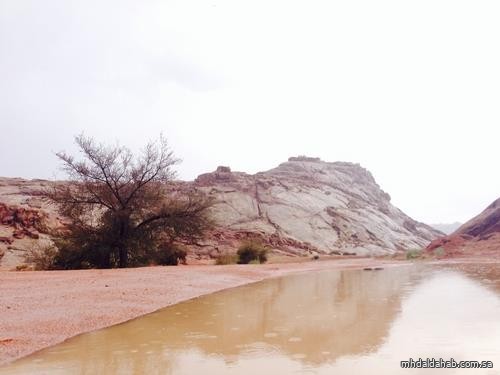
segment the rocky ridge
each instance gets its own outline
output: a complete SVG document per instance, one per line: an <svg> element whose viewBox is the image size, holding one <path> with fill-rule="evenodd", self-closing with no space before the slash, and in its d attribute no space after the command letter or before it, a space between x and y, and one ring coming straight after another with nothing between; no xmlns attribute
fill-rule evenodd
<svg viewBox="0 0 500 375"><path fill-rule="evenodd" d="M389 195L382 190L368 171L357 164L341 162L324 162L316 158L295 157L273 169L252 175L241 172L232 172L229 167L219 167L215 172L202 174L193 182L177 182L172 186L174 190L195 189L204 192L215 201L210 211L216 225L203 242L189 245L189 259L203 259L212 258L224 252L234 252L242 240L258 238L278 253L294 256L310 254L375 255L391 254L400 251L425 247L429 242L443 234L427 225L413 220L391 204ZM49 181L0 178L0 268L12 268L22 262L24 253L36 241L50 241L45 229L64 226L64 218L60 218L55 208L48 205L36 197L35 191L54 183Z"/></svg>
<svg viewBox="0 0 500 375"><path fill-rule="evenodd" d="M381 189L368 171L357 164L342 162L324 162L316 158L295 157L273 169L253 175L240 172L233 172L227 167L220 167L214 172L201 175L194 181L195 187L212 197L215 202L212 212L218 228L205 245L210 251L222 252L231 250L240 239L257 236L274 248L289 254L319 253L330 254L383 255L416 248L422 248L442 233L425 224L413 220L391 204L389 195Z"/></svg>
<svg viewBox="0 0 500 375"><path fill-rule="evenodd" d="M461 226L454 232L450 235L441 237L433 241L427 248L427 252L436 252L436 249L442 249L443 256L498 256L500 253L500 198L491 204L480 214Z"/></svg>

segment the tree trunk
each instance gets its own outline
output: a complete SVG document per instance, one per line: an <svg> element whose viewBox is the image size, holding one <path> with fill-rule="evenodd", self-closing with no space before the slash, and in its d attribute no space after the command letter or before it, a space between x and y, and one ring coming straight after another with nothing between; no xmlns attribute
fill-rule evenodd
<svg viewBox="0 0 500 375"><path fill-rule="evenodd" d="M108 251L103 255L101 264L102 268L108 269L111 268L111 253Z"/></svg>
<svg viewBox="0 0 500 375"><path fill-rule="evenodd" d="M119 254L119 268L126 268L128 265L128 247L127 249L128 229L127 231L128 225L129 216L126 211L122 211L118 213L119 225L119 248L118 246Z"/></svg>
<svg viewBox="0 0 500 375"><path fill-rule="evenodd" d="M125 246L121 246L119 249L119 268L126 268L128 264L128 252Z"/></svg>

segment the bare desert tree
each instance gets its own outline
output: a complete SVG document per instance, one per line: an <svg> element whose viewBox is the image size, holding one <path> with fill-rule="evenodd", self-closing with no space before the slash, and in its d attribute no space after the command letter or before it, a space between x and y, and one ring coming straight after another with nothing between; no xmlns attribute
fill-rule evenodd
<svg viewBox="0 0 500 375"><path fill-rule="evenodd" d="M145 264L154 260L169 264L167 251L176 251L174 243L178 240L188 241L198 239L211 224L207 216L207 209L210 204L206 198L193 190L171 188L175 175L172 168L178 161L170 150L165 139L161 135L158 141L147 144L140 155L136 156L128 148L121 146L108 146L96 143L92 138L81 135L74 138L83 157L80 161L63 152L57 154L69 179L69 183L57 184L53 189L42 192L44 197L57 205L62 215L68 218L68 228L58 245L60 252L59 266L65 268L78 268L84 265L105 268ZM174 258L183 256L174 254Z"/></svg>

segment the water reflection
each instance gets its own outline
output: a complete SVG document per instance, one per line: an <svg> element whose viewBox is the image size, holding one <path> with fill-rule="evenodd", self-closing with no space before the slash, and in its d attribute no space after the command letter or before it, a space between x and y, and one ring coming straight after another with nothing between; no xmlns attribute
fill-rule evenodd
<svg viewBox="0 0 500 375"><path fill-rule="evenodd" d="M398 267L381 271L325 271L285 277L230 290L183 303L122 325L80 336L21 360L0 370L1 374L47 373L56 374L254 374L257 370L266 373L325 373L339 372L395 374L410 371L399 369L399 361L411 357L453 357L458 360L493 360L500 368L500 302L498 294L499 267L489 265L485 268L463 267ZM440 369L440 373L455 373Z"/></svg>

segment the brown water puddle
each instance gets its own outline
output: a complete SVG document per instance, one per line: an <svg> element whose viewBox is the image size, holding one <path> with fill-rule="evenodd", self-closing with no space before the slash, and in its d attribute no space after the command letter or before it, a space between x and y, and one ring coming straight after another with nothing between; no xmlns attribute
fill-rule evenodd
<svg viewBox="0 0 500 375"><path fill-rule="evenodd" d="M500 267L496 265L477 265L393 267L378 271L320 271L274 279L217 293L182 303L120 325L79 336L20 360L0 369L0 374L250 374L430 374L500 374ZM495 366L492 370L462 370L400 369L400 361L410 358L455 358L459 360L492 360Z"/></svg>

